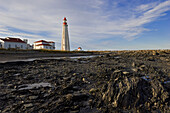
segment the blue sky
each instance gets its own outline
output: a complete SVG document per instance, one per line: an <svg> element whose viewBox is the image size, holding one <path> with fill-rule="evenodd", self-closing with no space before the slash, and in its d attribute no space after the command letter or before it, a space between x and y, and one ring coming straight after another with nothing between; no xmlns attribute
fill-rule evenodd
<svg viewBox="0 0 170 113"><path fill-rule="evenodd" d="M50 41L55 41L58 51L61 47L62 22L64 17L67 17L68 21L69 32L71 47L72 51L73 50L80 46L85 50L119 50L126 49L124 50L135 49L170 49L170 0L0 0L0 37L5 37L9 36L14 37L27 38L31 44L35 41L43 39Z"/></svg>

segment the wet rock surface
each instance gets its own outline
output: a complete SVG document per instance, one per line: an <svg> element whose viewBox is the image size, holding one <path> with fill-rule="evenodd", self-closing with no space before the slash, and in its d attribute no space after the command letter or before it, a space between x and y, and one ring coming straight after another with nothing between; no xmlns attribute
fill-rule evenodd
<svg viewBox="0 0 170 113"><path fill-rule="evenodd" d="M134 51L112 52L105 55L92 58L86 58L70 59L70 58L50 60L37 60L30 62L15 62L0 64L0 112L4 113L17 112L21 113L26 112L38 113L45 112L54 113L52 112L63 113L104 113L113 112L122 113L137 112L141 113L143 112L166 113L170 112L170 103L169 99L170 89L170 50L158 51L154 51Z"/></svg>

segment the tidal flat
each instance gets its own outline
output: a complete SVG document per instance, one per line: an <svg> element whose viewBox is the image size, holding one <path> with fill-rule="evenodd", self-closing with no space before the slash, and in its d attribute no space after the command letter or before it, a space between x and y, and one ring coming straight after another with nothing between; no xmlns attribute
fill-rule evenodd
<svg viewBox="0 0 170 113"><path fill-rule="evenodd" d="M29 61L24 61L0 63L0 112L5 113L22 113L26 112L31 113L116 113L131 113L135 112L140 113L146 112L162 113L166 113L170 112L170 100L169 96L170 92L170 50L142 50L138 51L119 51L106 53L100 56L85 58L70 58L52 59L48 59Z"/></svg>

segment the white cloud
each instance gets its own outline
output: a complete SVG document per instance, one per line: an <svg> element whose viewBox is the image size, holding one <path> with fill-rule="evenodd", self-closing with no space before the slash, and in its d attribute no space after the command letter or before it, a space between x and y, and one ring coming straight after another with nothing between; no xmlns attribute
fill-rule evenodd
<svg viewBox="0 0 170 113"><path fill-rule="evenodd" d="M64 16L68 17L70 39L73 44L78 44L73 46L74 47L84 45L87 49L91 48L93 49L95 45L90 45L89 46L90 42L96 41L107 38L120 36L128 40L132 40L140 34L145 31L149 30L144 27L144 25L154 21L158 18L166 14L165 12L170 10L170 0L163 2L153 2L145 4L134 4L133 7L127 5L124 9L118 5L121 3L126 1L122 0L118 1L113 1L111 6L109 0L47 0L4 0L0 0L0 36L7 36L11 34L13 36L18 36L28 38L32 40L31 42L35 41L35 40L43 38L44 39L57 41L57 45L61 41L62 24L62 20ZM12 31L9 27L14 29L18 29L23 31ZM101 47L105 47L105 43L101 43ZM59 45L56 46L59 50ZM110 46L108 43L108 47Z"/></svg>

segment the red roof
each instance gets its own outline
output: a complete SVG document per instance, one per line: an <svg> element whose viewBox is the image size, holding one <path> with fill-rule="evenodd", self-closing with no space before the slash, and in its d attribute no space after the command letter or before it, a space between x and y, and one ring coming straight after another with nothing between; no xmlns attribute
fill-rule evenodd
<svg viewBox="0 0 170 113"><path fill-rule="evenodd" d="M40 40L40 41L33 42L36 43L42 42L51 43L56 43L52 41L48 41L50 42L44 40Z"/></svg>
<svg viewBox="0 0 170 113"><path fill-rule="evenodd" d="M48 46L52 46L49 44L39 44L34 46L42 46L40 45Z"/></svg>
<svg viewBox="0 0 170 113"><path fill-rule="evenodd" d="M47 42L50 43L56 43L52 41L49 41L51 42Z"/></svg>
<svg viewBox="0 0 170 113"><path fill-rule="evenodd" d="M8 37L4 39L0 38L2 40L5 42L5 41L8 42L12 42L23 43L27 43L23 41L19 38L14 38Z"/></svg>
<svg viewBox="0 0 170 113"><path fill-rule="evenodd" d="M40 41L33 42L36 43L40 42L44 42L48 43L48 42L44 40L40 40Z"/></svg>

